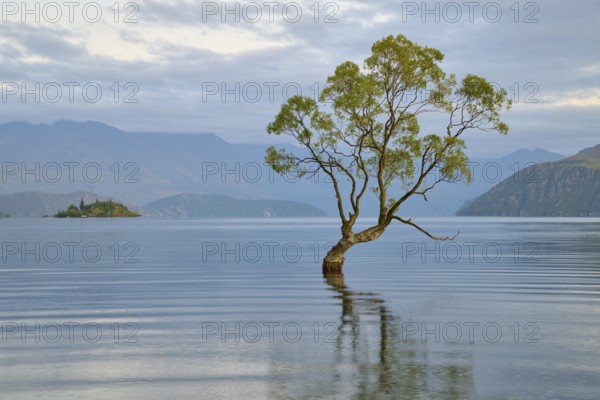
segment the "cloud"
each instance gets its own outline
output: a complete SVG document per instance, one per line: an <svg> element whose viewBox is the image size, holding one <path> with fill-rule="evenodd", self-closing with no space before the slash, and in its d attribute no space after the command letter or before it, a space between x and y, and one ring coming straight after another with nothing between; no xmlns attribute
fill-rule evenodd
<svg viewBox="0 0 600 400"><path fill-rule="evenodd" d="M260 17L253 2L227 3L229 13L224 12L221 2L171 1L145 0L127 8L120 2L118 15L108 4L103 7L102 18L94 23L87 22L78 8L72 23L64 16L57 24L46 21L21 23L19 15L11 16L2 25L3 34L0 43L4 82L39 82L42 87L49 82L97 83L104 91L101 100L92 104L79 95L75 101L37 102L14 95L4 101L2 121L21 120L48 122L63 119L95 119L129 130L144 131L214 132L231 141L264 142L274 139L265 134L265 128L287 96L300 89L302 94L316 96L335 66L348 59L360 63L368 54L373 42L388 34L404 34L417 43L440 49L446 55L443 68L460 76L470 73L481 75L506 88L517 101L513 110L506 115L512 130L508 138L474 138L473 149L482 152L509 153L515 146L525 148L546 147L550 150L559 151L567 129L570 147L581 148L595 144L594 134L600 121L600 105L597 86L600 72L597 56L600 52L600 4L591 0L581 1L576 5L555 0L540 2L481 2L472 11L459 1L460 17L448 2L438 3L374 1L296 2L302 12L300 19L293 8L284 9L284 2L270 9L261 1ZM503 12L497 21L492 22L496 3ZM135 92L136 103L123 102ZM135 84L138 90L126 89L127 84Z"/></svg>

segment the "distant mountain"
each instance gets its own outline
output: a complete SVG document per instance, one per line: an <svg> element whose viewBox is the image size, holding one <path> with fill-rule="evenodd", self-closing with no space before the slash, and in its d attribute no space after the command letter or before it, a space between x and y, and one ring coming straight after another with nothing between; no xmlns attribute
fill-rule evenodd
<svg viewBox="0 0 600 400"><path fill-rule="evenodd" d="M585 166L594 169L600 168L600 144L598 145L584 149L577 154L566 159L564 161L565 164Z"/></svg>
<svg viewBox="0 0 600 400"><path fill-rule="evenodd" d="M22 122L16 122L0 125L1 195L29 191L60 194L78 191L101 193L129 204L143 205L157 199L182 193L217 194L250 200L266 199L293 200L313 205L332 215L337 215L336 201L330 184L324 174L299 179L292 175L282 178L263 163L267 145L229 143L212 134L131 133L97 122L82 122L61 121L51 124L34 125ZM530 162L556 161L563 156L538 149L534 150L521 150L500 159L472 159L473 181L469 186L463 183L440 183L428 196L428 202L421 198L411 198L402 207L401 214L408 216L451 216L467 201L481 195L503 179ZM377 199L370 193L363 200L362 216L375 216L378 209ZM288 150L301 154L301 149L291 145L282 145ZM349 191L349 183L341 181L340 190L344 193Z"/></svg>
<svg viewBox="0 0 600 400"><path fill-rule="evenodd" d="M301 202L277 200L243 200L221 195L208 195L180 194L155 201L144 206L144 210L151 216L164 217L206 217L210 218L229 217L315 217L326 216L325 212L313 206Z"/></svg>
<svg viewBox="0 0 600 400"><path fill-rule="evenodd" d="M466 205L458 211L457 215L464 216L573 216L577 217L600 216L600 145L583 150L577 154L560 161L540 164L525 169L505 180L481 196Z"/></svg>
<svg viewBox="0 0 600 400"><path fill-rule="evenodd" d="M537 148L532 150L519 149L497 160L502 165L504 165L513 169L518 165L522 168L526 165L532 163L540 163L557 161L565 158L565 156L560 154L548 151L544 149ZM494 161L493 159L488 161Z"/></svg>
<svg viewBox="0 0 600 400"><path fill-rule="evenodd" d="M128 132L97 122L82 122L61 121L51 124L36 125L22 122L15 122L0 125L0 159L2 163L2 179L0 195L30 191L53 193L66 193L78 190L105 194L131 204L142 205L163 197L182 193L219 194L246 199L266 199L295 200L333 209L335 202L332 192L321 176L318 181L279 176L264 164L266 145L229 143L210 133L194 134ZM285 148L299 150L291 145ZM102 176L96 177L98 169Z"/></svg>
<svg viewBox="0 0 600 400"><path fill-rule="evenodd" d="M428 202L420 197L410 198L404 209L405 215L426 216L453 216L461 207L470 202L516 172L536 163L560 160L565 157L562 155L538 148L534 150L521 149L501 158L491 159L470 158L469 165L472 176L472 182L468 184L464 182L443 182L437 185L428 195Z"/></svg>
<svg viewBox="0 0 600 400"><path fill-rule="evenodd" d="M51 216L55 214L60 210L65 210L72 204L79 204L81 199L88 203L92 203L98 200L102 201L111 200L111 198L93 193L82 191L78 191L66 194L56 194L37 192L27 192L5 195L0 195L0 206L4 212L8 214L12 217L18 218L41 217L45 215Z"/></svg>
<svg viewBox="0 0 600 400"><path fill-rule="evenodd" d="M323 211L306 203L293 201L277 200L243 200L221 195L207 195L181 194L160 199L150 203L143 208L129 205L126 207L143 215L163 217L303 217L315 217L328 215ZM80 204L82 198L86 205L93 205L98 199L101 203L110 200L119 202L118 199L89 192L77 191L66 194L58 194L38 192L25 192L0 196L0 205L6 214L16 218L31 218L56 215L60 210L66 210L71 206ZM5 217L5 214L1 213L1 217Z"/></svg>

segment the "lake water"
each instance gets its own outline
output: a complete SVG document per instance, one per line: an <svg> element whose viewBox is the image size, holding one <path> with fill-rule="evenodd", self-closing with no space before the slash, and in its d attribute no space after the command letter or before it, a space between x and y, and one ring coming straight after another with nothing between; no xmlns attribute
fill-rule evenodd
<svg viewBox="0 0 600 400"><path fill-rule="evenodd" d="M347 253L344 278L322 278L320 262L330 241L338 239L339 229L335 219L289 220L142 220L58 219L0 220L0 320L2 327L0 346L0 399L190 399L353 399L599 399L600 391L600 219L421 219L423 225L439 235L461 234L452 242L433 242L409 226L391 227L378 241L357 246Z"/></svg>

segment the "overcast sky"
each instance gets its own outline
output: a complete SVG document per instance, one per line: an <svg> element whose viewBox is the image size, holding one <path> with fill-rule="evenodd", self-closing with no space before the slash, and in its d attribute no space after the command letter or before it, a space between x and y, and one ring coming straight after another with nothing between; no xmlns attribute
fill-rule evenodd
<svg viewBox="0 0 600 400"><path fill-rule="evenodd" d="M336 65L350 59L361 65L373 42L389 34L402 34L420 44L440 49L445 54L444 69L461 77L468 73L479 74L508 89L516 105L504 117L512 129L508 137L485 133L470 133L467 137L472 156L500 156L520 148L544 148L567 155L600 142L600 1L568 1L426 2L365 1L227 2L171 1L146 1L132 2L82 2L72 5L59 2L27 2L2 2L0 43L2 104L1 121L53 122L60 119L100 121L128 131L212 132L231 142L267 142L275 140L264 132L287 95L298 92L315 97Z"/></svg>

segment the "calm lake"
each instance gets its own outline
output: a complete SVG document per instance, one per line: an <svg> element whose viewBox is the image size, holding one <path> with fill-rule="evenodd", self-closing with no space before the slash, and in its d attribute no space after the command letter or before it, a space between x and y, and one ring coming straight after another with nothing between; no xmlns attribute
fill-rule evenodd
<svg viewBox="0 0 600 400"><path fill-rule="evenodd" d="M321 260L331 242L339 238L339 227L335 219L206 220L144 219L113 220L0 219L0 323L0 398L5 399L296 399L599 399L600 391L600 219L419 219L423 226L440 235L460 234L453 242L434 242L410 227L397 226L388 230L378 241L357 246L347 253L344 278L324 279L321 274Z"/></svg>

